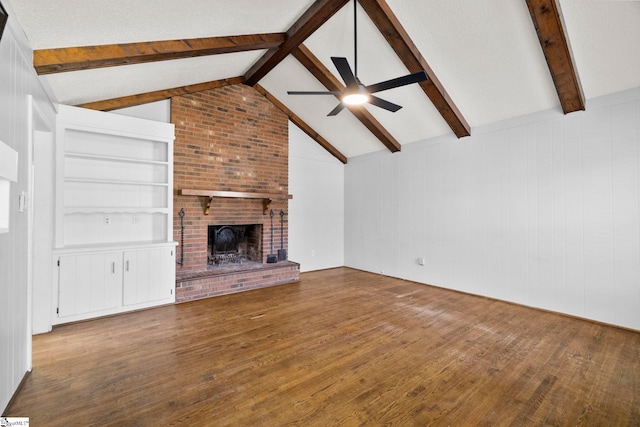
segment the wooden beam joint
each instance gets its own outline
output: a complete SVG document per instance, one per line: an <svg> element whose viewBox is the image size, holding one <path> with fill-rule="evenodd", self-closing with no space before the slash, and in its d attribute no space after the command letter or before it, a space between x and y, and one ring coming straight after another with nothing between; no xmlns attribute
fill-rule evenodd
<svg viewBox="0 0 640 427"><path fill-rule="evenodd" d="M346 4L350 0L317 0L311 6L288 30L286 34L286 40L280 47L271 49L262 56L247 72L244 77L247 85L254 86L286 57Z"/></svg>

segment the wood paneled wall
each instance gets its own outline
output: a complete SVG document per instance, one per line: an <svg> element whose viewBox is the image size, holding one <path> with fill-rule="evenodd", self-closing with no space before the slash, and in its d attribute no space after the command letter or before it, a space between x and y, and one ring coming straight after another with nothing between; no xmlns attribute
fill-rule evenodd
<svg viewBox="0 0 640 427"><path fill-rule="evenodd" d="M588 102L586 111L565 116L558 112L545 112L474 130L473 136L459 141L446 137L403 146L402 154L378 153L349 160L345 175L345 262L348 266L569 314L640 330L640 192L640 88ZM419 265L419 259L425 257L425 266Z"/></svg>
<svg viewBox="0 0 640 427"><path fill-rule="evenodd" d="M29 271L28 254L29 225L28 216L29 206L21 213L18 208L18 197L24 191L29 196L29 139L30 127L28 109L28 95L32 96L34 101L50 116L46 118L53 123L53 109L38 81L34 70L30 62L31 55L21 29L16 28L10 12L9 20L0 42L0 140L18 152L18 182L11 184L10 207L10 223L9 232L0 234L0 311L2 318L0 322L0 414L3 411L31 364L30 346L31 342L31 314L28 309L28 289Z"/></svg>

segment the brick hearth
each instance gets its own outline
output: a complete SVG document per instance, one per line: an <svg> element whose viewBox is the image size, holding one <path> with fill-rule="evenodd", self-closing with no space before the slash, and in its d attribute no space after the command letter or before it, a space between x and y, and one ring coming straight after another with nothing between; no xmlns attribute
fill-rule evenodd
<svg viewBox="0 0 640 427"><path fill-rule="evenodd" d="M182 243L180 210L184 208L184 245L177 247L177 259L183 263L177 265L176 301L184 301L297 281L299 277L299 265L292 262L266 263L266 257L271 252L271 217L264 214L262 199L236 198L214 198L208 215L204 214L207 201L205 197L179 195L181 189L190 189L275 195L269 209L274 209L274 249L280 249L280 209L288 213L288 117L254 89L244 85L236 85L172 98L171 115L176 131L174 150L174 239ZM246 271L218 271L207 267L207 229L209 225L238 225L243 224L262 224L262 265ZM288 223L286 215L283 230L285 250L288 244Z"/></svg>
<svg viewBox="0 0 640 427"><path fill-rule="evenodd" d="M183 273L177 277L176 288L176 298L179 302L255 289L282 284L297 282L299 278L299 264L288 261L271 264L264 264L257 268L241 271L227 272L204 271L197 273Z"/></svg>

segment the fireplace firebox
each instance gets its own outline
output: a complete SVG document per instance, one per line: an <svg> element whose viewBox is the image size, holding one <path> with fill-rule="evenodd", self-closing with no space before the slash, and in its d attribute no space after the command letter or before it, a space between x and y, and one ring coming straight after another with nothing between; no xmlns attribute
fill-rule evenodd
<svg viewBox="0 0 640 427"><path fill-rule="evenodd" d="M247 225L208 225L208 265L212 267L230 264L241 264L247 262L262 262L262 224L249 224Z"/></svg>

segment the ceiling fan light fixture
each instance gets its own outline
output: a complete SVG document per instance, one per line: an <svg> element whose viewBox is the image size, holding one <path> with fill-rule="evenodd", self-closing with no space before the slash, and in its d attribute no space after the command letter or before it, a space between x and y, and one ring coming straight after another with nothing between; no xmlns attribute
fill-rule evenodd
<svg viewBox="0 0 640 427"><path fill-rule="evenodd" d="M349 105L361 105L368 102L370 99L369 94L365 92L357 92L353 93L349 93L342 97L342 102Z"/></svg>

